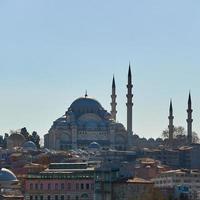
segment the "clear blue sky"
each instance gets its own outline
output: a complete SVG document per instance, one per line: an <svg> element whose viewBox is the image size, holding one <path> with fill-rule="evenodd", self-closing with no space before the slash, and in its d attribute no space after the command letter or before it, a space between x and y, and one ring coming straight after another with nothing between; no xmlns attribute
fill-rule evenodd
<svg viewBox="0 0 200 200"><path fill-rule="evenodd" d="M126 125L126 91L128 64L130 59L132 66L134 90L133 128L136 133L147 138L160 136L163 129L167 127L168 123L167 117L170 97L173 99L174 105L175 125L181 125L186 126L186 112L188 93L190 89L192 93L194 116L194 130L200 134L200 66L200 11L200 1L172 0L163 1L157 0L126 0L122 1L110 0L76 0L72 1L64 0L14 0L10 1L2 0L0 4L0 133L9 132L10 129L25 127L30 131L36 130L41 135L46 134L54 120L63 115L74 99L84 94L86 88L89 95L99 100L106 109L110 111L110 97L112 76L114 72L116 78L118 109L117 119Z"/></svg>

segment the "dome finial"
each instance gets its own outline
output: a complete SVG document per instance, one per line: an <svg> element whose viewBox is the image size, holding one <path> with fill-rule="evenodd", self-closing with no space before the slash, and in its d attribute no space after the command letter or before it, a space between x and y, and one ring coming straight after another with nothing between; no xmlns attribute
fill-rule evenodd
<svg viewBox="0 0 200 200"><path fill-rule="evenodd" d="M88 97L87 90L85 92L85 98L87 98Z"/></svg>

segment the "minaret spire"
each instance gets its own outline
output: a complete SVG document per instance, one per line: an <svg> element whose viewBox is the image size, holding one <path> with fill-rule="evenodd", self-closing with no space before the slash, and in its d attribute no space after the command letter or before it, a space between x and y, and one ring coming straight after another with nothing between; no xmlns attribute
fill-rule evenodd
<svg viewBox="0 0 200 200"><path fill-rule="evenodd" d="M189 91L188 104L187 114L188 116L186 122L187 120L187 136L188 144L191 144L192 142L192 121L193 123L192 115L193 109L192 111L192 106L191 95Z"/></svg>
<svg viewBox="0 0 200 200"><path fill-rule="evenodd" d="M169 133L169 142L172 142L173 140L174 127L173 122L174 116L173 115L173 111L172 100L170 100L169 116L168 118L169 120L169 127L168 125Z"/></svg>
<svg viewBox="0 0 200 200"><path fill-rule="evenodd" d="M87 90L85 92L85 98L87 98L88 97Z"/></svg>
<svg viewBox="0 0 200 200"><path fill-rule="evenodd" d="M131 70L130 61L129 63L128 78L127 90L128 90L126 97L127 95L127 104L126 102L127 108L127 128L128 134L130 134L131 136L132 132L132 109L133 105L132 98L133 98L132 89L133 85L132 84L132 77Z"/></svg>
<svg viewBox="0 0 200 200"><path fill-rule="evenodd" d="M112 88L111 103L111 113L112 117L116 122L116 116L117 112L116 107L117 106L116 99L117 95L116 94L116 88L114 74L113 76L112 84Z"/></svg>

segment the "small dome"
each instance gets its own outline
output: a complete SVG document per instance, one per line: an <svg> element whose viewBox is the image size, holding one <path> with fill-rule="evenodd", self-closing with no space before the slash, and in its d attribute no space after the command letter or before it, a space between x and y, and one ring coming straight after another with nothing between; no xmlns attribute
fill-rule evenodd
<svg viewBox="0 0 200 200"><path fill-rule="evenodd" d="M101 147L97 142L93 142L89 144L88 148L91 149L100 149Z"/></svg>
<svg viewBox="0 0 200 200"><path fill-rule="evenodd" d="M17 179L14 173L9 170L5 168L1 168L0 171L0 182L3 181L17 181Z"/></svg>
<svg viewBox="0 0 200 200"><path fill-rule="evenodd" d="M37 150L37 147L35 143L31 141L28 141L24 143L22 147L26 150L35 151Z"/></svg>

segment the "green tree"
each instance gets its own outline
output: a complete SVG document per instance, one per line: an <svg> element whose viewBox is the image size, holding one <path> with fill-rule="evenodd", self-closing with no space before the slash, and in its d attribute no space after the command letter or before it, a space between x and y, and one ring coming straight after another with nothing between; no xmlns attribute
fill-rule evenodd
<svg viewBox="0 0 200 200"><path fill-rule="evenodd" d="M30 139L30 135L25 126L24 129L23 127L20 131L20 134L22 134L26 140L27 141L31 140Z"/></svg>
<svg viewBox="0 0 200 200"><path fill-rule="evenodd" d="M33 130L31 137L31 141L35 143L38 149L39 147L40 149L40 137L35 130L34 132Z"/></svg>

